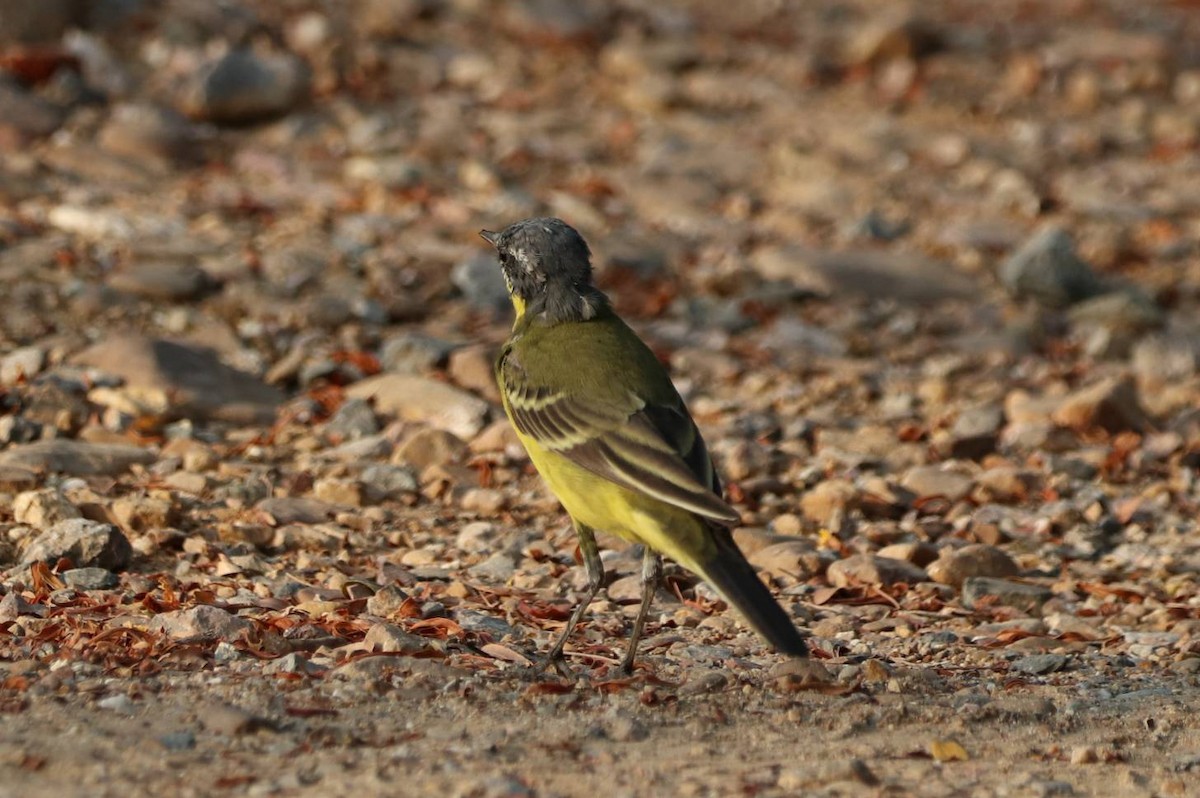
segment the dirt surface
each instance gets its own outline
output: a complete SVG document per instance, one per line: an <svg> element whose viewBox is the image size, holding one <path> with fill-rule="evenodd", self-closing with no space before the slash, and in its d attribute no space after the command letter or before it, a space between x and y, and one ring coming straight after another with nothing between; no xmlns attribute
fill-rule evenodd
<svg viewBox="0 0 1200 798"><path fill-rule="evenodd" d="M8 1L0 18L0 795L445 795L472 798L597 795L1200 796L1200 66L1200 12L1189 2L617 2L425 0L266 3ZM503 420L490 368L510 316L493 253L475 233L533 215L561 215L592 243L599 283L673 371L744 519L734 536L811 641L816 665L783 661L743 628L706 585L669 567L632 677L616 672L639 596L640 553L604 540L608 583L556 669L535 670L584 587L572 533Z"/></svg>

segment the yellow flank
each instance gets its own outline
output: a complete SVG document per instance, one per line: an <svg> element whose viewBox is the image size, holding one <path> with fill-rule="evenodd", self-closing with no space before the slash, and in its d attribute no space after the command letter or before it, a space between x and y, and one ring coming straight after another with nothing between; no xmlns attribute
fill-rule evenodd
<svg viewBox="0 0 1200 798"><path fill-rule="evenodd" d="M701 563L709 559L715 551L711 535L704 522L690 512L647 495L635 492L593 474L562 455L545 449L535 440L517 431L518 436L539 473L573 519L597 531L612 534L630 541L644 544L700 575L705 575Z"/></svg>

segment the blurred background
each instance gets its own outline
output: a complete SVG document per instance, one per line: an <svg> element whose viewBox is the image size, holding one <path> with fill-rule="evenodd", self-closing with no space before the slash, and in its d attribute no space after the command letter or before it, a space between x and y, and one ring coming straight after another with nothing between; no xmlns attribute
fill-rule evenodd
<svg viewBox="0 0 1200 798"><path fill-rule="evenodd" d="M509 309L491 250L475 233L533 215L561 215L591 241L602 285L677 372L683 389L735 387L776 414L741 431L811 441L812 428L911 423L911 443L978 458L1001 439L1037 450L1062 435L1052 401L1030 411L1018 389L1057 397L1103 377L1119 408L1108 432L1193 424L1197 365L1200 207L1200 13L1191 2L838 2L355 0L351 2L13 1L0 6L0 324L1 446L57 437L125 441L191 434L168 423L326 421L344 399L342 390L380 372L431 376L466 392L469 418L496 418L490 352L505 335ZM390 411L368 387L378 411L423 420L402 383ZM965 408L986 408L953 432ZM483 421L451 427L470 439Z"/></svg>

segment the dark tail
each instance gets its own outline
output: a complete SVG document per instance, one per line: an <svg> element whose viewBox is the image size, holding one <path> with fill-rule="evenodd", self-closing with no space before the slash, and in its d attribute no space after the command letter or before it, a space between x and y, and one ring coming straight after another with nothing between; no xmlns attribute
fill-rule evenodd
<svg viewBox="0 0 1200 798"><path fill-rule="evenodd" d="M701 575L712 584L726 601L739 611L749 625L780 653L795 656L807 656L808 648L789 616L777 602L733 541L729 531L723 528L714 528L713 532L717 545L717 553L713 558L700 564Z"/></svg>

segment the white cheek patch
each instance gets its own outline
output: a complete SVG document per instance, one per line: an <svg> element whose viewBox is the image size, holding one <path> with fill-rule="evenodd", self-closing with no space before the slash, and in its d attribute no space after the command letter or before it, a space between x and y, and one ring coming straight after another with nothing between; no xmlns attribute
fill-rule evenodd
<svg viewBox="0 0 1200 798"><path fill-rule="evenodd" d="M519 249L512 253L513 258L527 276L534 276L538 278L538 282L542 282L544 277L536 272L534 261L525 249Z"/></svg>

